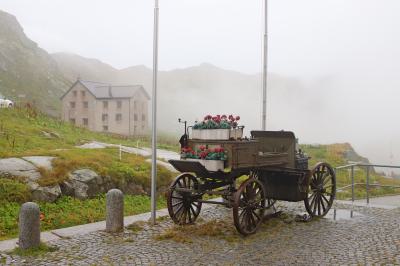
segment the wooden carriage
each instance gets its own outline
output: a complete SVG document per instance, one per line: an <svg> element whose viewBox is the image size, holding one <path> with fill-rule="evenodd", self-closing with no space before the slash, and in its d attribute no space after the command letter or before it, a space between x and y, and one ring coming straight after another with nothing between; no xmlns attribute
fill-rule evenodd
<svg viewBox="0 0 400 266"><path fill-rule="evenodd" d="M276 200L293 201L291 202L304 201L307 212L313 217L321 217L327 214L333 203L336 192L336 180L334 171L328 163L318 163L313 169L308 169L308 157L296 148L296 138L292 132L284 131L251 131L251 139L237 140L205 140L189 139L186 144L189 148L196 149L201 145L210 148L217 146L224 148L227 153L227 160L224 166L224 170L210 171L198 161L186 160L170 160L169 162L181 173L170 186L167 199L169 214L174 222L180 225L194 223L199 214L203 203L220 204L232 208L235 227L242 235L254 234L262 222L265 210L273 206ZM202 199L205 194L212 195L218 195L222 197L223 201L206 200ZM246 179L237 187L237 180L241 180Z"/></svg>

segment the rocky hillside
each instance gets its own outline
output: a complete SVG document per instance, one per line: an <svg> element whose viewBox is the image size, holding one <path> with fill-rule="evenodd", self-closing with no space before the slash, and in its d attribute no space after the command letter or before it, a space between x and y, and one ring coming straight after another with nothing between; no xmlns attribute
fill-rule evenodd
<svg viewBox="0 0 400 266"><path fill-rule="evenodd" d="M4 12L0 11L0 93L15 100L19 100L33 102L41 109L50 114L57 115L60 109L59 98L68 86L68 82L58 68L56 63L50 55L27 37L24 32L23 29L14 16Z"/></svg>

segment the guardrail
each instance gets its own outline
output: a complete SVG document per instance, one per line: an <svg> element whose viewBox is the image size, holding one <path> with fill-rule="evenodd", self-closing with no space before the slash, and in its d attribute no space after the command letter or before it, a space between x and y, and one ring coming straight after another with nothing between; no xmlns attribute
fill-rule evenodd
<svg viewBox="0 0 400 266"><path fill-rule="evenodd" d="M336 190L342 190L347 189L351 187L352 202L353 201L354 203L355 197L355 190L354 190L356 186L365 186L366 192L366 196L367 204L369 204L370 200L370 187L384 187L391 188L400 189L400 186L391 185L371 184L370 181L370 176L371 168L377 167L379 168L383 168L400 169L400 166L385 165L379 164L352 163L347 165L337 167L334 169L336 174L339 170L346 170L350 171L351 182L352 183L339 188ZM366 182L364 183L355 183L354 178L354 172L355 174L356 167L361 168L365 168L366 178Z"/></svg>

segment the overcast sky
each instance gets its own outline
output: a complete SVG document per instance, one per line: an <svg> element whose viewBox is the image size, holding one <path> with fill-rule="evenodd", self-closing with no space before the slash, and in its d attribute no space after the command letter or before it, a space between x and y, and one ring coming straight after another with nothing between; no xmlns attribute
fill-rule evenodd
<svg viewBox="0 0 400 266"><path fill-rule="evenodd" d="M325 119L332 122L325 136L307 136L317 142L348 141L373 160L386 162L391 150L400 158L400 126L399 122L400 106L400 0L269 0L269 71L285 76L292 76L319 90L333 91L321 100L321 111L329 106L334 108ZM86 57L97 58L118 68L142 64L152 67L153 0L0 0L0 8L15 15L24 28L28 36L49 52L72 52ZM160 52L159 65L162 70L187 67L206 62L228 69L249 73L261 72L263 0L160 0ZM379 157L374 155L377 149L382 150ZM272 99L274 104L279 104L279 99Z"/></svg>
<svg viewBox="0 0 400 266"><path fill-rule="evenodd" d="M269 69L273 72L291 75L308 76L342 73L356 68L361 74L381 68L391 68L399 62L390 62L390 57L400 57L398 48L400 44L399 22L400 0L269 0ZM118 68L141 64L151 66L152 52L153 0L0 0L0 8L17 16L29 36L49 52L69 52L100 59ZM209 62L222 67L249 73L261 72L262 30L262 18L263 0L160 0L160 69L170 69L197 65L203 62Z"/></svg>

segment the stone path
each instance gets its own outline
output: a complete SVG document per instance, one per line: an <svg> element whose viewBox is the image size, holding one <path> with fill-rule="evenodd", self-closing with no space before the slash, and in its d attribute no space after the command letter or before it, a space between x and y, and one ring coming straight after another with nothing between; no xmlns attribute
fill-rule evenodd
<svg viewBox="0 0 400 266"><path fill-rule="evenodd" d="M244 238L237 234L232 223L231 210L218 206L213 206L202 211L199 225L178 230L174 228L169 219L162 221L156 226L152 227L147 224L142 225L143 228L134 231L126 229L124 233L110 234L100 231L87 234L74 238L51 241L52 245L57 246L60 250L35 258L25 258L4 254L0 254L0 264L14 265L201 265L331 265L400 264L400 208L390 209L367 208L340 204L336 204L337 212L345 212L352 208L355 213L354 218L336 220L324 218L306 223L294 221L295 215L304 211L303 204L278 202L276 207L284 213L278 218L272 218L264 223L257 234ZM173 240L168 238L183 230L186 234ZM213 230L201 227L215 221ZM157 240L165 237L167 240Z"/></svg>

